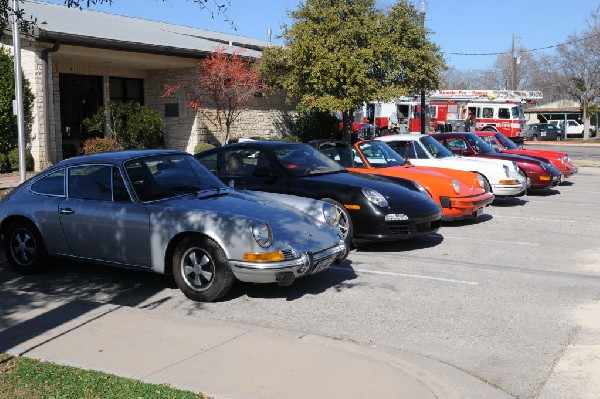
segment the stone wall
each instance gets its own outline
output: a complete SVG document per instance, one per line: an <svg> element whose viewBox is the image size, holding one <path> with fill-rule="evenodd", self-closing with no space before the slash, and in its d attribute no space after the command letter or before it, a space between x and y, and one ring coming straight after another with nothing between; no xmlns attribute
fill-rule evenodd
<svg viewBox="0 0 600 399"><path fill-rule="evenodd" d="M197 72L196 68L187 68L183 69L153 70L148 72L147 79L147 105L159 113L164 119L166 123L165 132L165 147L193 152L195 145L200 142L206 142L217 144L222 141L217 128L208 117L203 116L187 106L187 99L185 90L181 90L170 96L163 98L165 84L173 86L178 83L189 84L195 79ZM276 93L263 97L258 97L249 103L246 110L242 113L232 128L231 138L260 136L265 138L280 137L288 133L289 120L294 116L293 106L287 105L281 93ZM178 116L166 117L166 107L172 107L178 109ZM211 113L208 109L205 113Z"/></svg>

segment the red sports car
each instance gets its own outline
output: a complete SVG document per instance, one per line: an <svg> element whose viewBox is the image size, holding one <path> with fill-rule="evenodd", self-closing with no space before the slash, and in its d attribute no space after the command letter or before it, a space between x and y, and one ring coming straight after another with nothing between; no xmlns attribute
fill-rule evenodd
<svg viewBox="0 0 600 399"><path fill-rule="evenodd" d="M511 140L500 132L490 131L476 131L475 133L485 141L497 151L503 153L512 153L520 155L527 155L541 157L545 158L551 161L553 166L559 169L563 174L566 179L573 174L577 173L578 168L570 163L569 160L568 154L560 152L552 151L526 149L518 146Z"/></svg>

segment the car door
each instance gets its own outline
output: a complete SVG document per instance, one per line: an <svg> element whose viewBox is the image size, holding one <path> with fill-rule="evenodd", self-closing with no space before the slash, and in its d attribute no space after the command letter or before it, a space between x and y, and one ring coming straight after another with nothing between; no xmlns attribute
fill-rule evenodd
<svg viewBox="0 0 600 399"><path fill-rule="evenodd" d="M111 165L95 165L72 166L67 169L67 197L59 205L59 216L64 235L74 256L96 260L140 266L149 267L151 259L149 225L149 214L144 206L133 202L118 168Z"/></svg>
<svg viewBox="0 0 600 399"><path fill-rule="evenodd" d="M226 149L222 152L223 156L219 160L220 164L218 177L226 184L235 188L243 190L245 189L281 193L288 193L287 184L279 170L275 161L267 150L260 148L247 146L242 148L232 148Z"/></svg>

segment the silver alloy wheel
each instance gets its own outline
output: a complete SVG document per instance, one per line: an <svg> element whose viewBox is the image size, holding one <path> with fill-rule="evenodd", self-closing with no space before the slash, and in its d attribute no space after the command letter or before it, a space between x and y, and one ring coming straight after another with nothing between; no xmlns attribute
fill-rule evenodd
<svg viewBox="0 0 600 399"><path fill-rule="evenodd" d="M215 271L215 266L214 262L208 253L202 249L197 247L192 247L185 251L185 252L181 258L180 266L181 274L184 278L186 284L192 289L196 291L204 291L211 287L214 281Z"/></svg>
<svg viewBox="0 0 600 399"><path fill-rule="evenodd" d="M35 258L37 250L37 245L35 238L29 230L20 227L19 229L15 230L11 238L10 247L14 260L23 266L27 266L31 264Z"/></svg>
<svg viewBox="0 0 600 399"><path fill-rule="evenodd" d="M347 215L339 206L335 205L339 214L339 225L340 231L344 240L346 240L347 237L349 232L349 221Z"/></svg>

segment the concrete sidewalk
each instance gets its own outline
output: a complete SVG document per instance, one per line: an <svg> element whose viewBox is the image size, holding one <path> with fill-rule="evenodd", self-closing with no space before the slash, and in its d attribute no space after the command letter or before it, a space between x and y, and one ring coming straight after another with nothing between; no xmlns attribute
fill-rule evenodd
<svg viewBox="0 0 600 399"><path fill-rule="evenodd" d="M267 329L176 314L155 309L151 310L88 302L29 292L19 292L3 289L0 293L0 351L88 369L98 370L153 383L167 383L172 386L205 394L217 399L282 398L290 399L323 398L333 399L362 398L506 398L510 396L473 377L450 366L415 354L394 349L360 345L355 343L288 331Z"/></svg>

